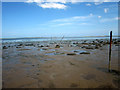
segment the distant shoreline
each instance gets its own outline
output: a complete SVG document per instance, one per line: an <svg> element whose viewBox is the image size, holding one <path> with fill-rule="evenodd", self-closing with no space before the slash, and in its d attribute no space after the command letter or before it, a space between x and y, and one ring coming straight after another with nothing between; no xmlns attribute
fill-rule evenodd
<svg viewBox="0 0 120 90"><path fill-rule="evenodd" d="M1 40L5 40L8 39L6 40L11 39L9 40L14 39L42 39L55 38L63 38L61 37L22 37L20 38L0 38ZM83 36L81 37L63 37L66 38L83 38L96 37L110 37L108 36ZM120 37L120 36L112 36L115 37Z"/></svg>

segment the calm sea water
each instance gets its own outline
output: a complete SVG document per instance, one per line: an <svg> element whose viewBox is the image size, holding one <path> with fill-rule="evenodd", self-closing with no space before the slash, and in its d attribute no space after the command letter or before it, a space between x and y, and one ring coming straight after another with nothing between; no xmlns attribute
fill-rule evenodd
<svg viewBox="0 0 120 90"><path fill-rule="evenodd" d="M89 39L87 40L92 39L109 39L109 37L66 37L62 39L62 37L60 38L23 38L9 39L4 39L2 40L3 44L5 42L23 42L36 41L50 41L53 40L51 41L62 40L85 40ZM120 37L113 37L113 39L117 39L120 38Z"/></svg>

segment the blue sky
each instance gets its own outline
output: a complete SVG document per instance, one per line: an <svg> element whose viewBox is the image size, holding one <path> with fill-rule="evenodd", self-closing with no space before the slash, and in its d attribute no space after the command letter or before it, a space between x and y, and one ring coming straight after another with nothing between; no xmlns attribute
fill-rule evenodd
<svg viewBox="0 0 120 90"><path fill-rule="evenodd" d="M5 38L27 37L62 37L60 36L70 37L77 36L75 37L86 36L98 36L109 35L109 33L112 29L113 33L113 35L117 35L118 33L118 3L116 2L106 2L102 3L86 2L79 2L75 3L67 2L69 3L64 2L60 3L45 3L47 2L42 3L40 2L34 3L29 1L27 2L3 2L2 5L2 37Z"/></svg>

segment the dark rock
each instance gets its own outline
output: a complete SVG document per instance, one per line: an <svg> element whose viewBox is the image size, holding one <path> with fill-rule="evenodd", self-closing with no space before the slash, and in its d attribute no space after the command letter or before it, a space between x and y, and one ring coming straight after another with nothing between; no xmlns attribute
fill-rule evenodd
<svg viewBox="0 0 120 90"><path fill-rule="evenodd" d="M17 46L22 46L24 44L20 44Z"/></svg>
<svg viewBox="0 0 120 90"><path fill-rule="evenodd" d="M117 44L119 43L115 41L115 42L112 43Z"/></svg>
<svg viewBox="0 0 120 90"><path fill-rule="evenodd" d="M22 48L20 47L15 47L18 48Z"/></svg>
<svg viewBox="0 0 120 90"><path fill-rule="evenodd" d="M56 45L55 48L60 48L60 45Z"/></svg>
<svg viewBox="0 0 120 90"><path fill-rule="evenodd" d="M74 52L80 52L76 50L75 50Z"/></svg>
<svg viewBox="0 0 120 90"><path fill-rule="evenodd" d="M49 45L45 46L48 47L49 47Z"/></svg>
<svg viewBox="0 0 120 90"><path fill-rule="evenodd" d="M45 47L43 45L39 45L41 46L37 46L40 47Z"/></svg>
<svg viewBox="0 0 120 90"><path fill-rule="evenodd" d="M69 53L66 55L77 55L74 53Z"/></svg>
<svg viewBox="0 0 120 90"><path fill-rule="evenodd" d="M5 46L3 46L3 49L9 49Z"/></svg>
<svg viewBox="0 0 120 90"><path fill-rule="evenodd" d="M42 48L42 50L48 50L48 48Z"/></svg>
<svg viewBox="0 0 120 90"><path fill-rule="evenodd" d="M120 44L116 44L115 46L120 46Z"/></svg>
<svg viewBox="0 0 120 90"><path fill-rule="evenodd" d="M24 46L33 46L33 44L27 44Z"/></svg>
<svg viewBox="0 0 120 90"><path fill-rule="evenodd" d="M90 54L90 52L82 52L79 54Z"/></svg>
<svg viewBox="0 0 120 90"><path fill-rule="evenodd" d="M98 45L97 47L96 45L95 49L99 49Z"/></svg>

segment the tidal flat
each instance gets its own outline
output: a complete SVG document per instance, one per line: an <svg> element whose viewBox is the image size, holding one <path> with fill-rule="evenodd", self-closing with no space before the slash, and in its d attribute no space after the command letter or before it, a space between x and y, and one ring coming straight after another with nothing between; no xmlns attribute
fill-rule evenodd
<svg viewBox="0 0 120 90"><path fill-rule="evenodd" d="M120 41L117 39L113 39L112 44L111 66L111 72L108 72L109 52L109 40L107 39L97 39L93 40L88 39L90 40L67 40L59 41L61 40L55 41L45 41L17 42L4 42L2 45L3 50L2 51L2 76L3 80L2 82L3 88L118 88L118 85L120 81L120 72L118 69L118 54L119 50L118 48L120 45Z"/></svg>

